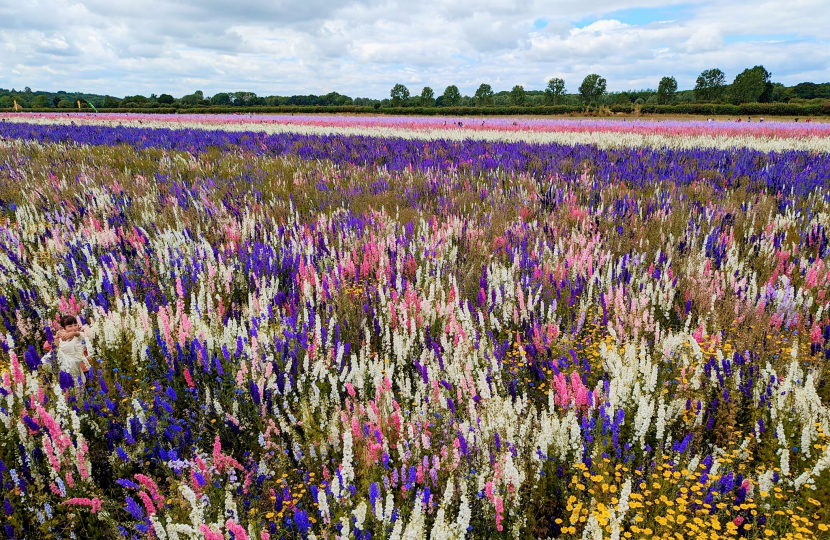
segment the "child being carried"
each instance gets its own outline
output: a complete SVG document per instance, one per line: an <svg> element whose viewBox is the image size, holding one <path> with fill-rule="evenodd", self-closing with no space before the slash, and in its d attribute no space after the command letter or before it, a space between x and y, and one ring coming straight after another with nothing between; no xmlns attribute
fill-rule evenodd
<svg viewBox="0 0 830 540"><path fill-rule="evenodd" d="M81 377L85 381L85 373L89 368L84 335L76 318L70 314L60 317L60 328L56 334L56 347L54 359L60 370L71 374L73 378Z"/></svg>

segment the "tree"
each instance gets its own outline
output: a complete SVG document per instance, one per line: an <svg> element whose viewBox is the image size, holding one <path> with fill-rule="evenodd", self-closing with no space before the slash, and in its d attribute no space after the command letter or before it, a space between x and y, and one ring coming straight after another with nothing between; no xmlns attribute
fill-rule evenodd
<svg viewBox="0 0 830 540"><path fill-rule="evenodd" d="M521 106L525 104L527 97L527 95L522 85L515 85L512 89L509 95L511 104L515 106Z"/></svg>
<svg viewBox="0 0 830 540"><path fill-rule="evenodd" d="M136 95L134 96L125 96L122 102L123 104L130 103L134 103L140 106L146 105L149 101L148 98L142 95Z"/></svg>
<svg viewBox="0 0 830 540"><path fill-rule="evenodd" d="M157 102L163 104L172 104L176 101L172 95L163 93L163 94L159 95L157 99Z"/></svg>
<svg viewBox="0 0 830 540"><path fill-rule="evenodd" d="M442 101L443 105L448 106L458 106L461 99L461 95L456 85L451 85L446 88L442 97Z"/></svg>
<svg viewBox="0 0 830 540"><path fill-rule="evenodd" d="M717 101L721 99L725 90L725 77L724 72L717 68L705 70L698 76L694 90L695 99L699 101Z"/></svg>
<svg viewBox="0 0 830 540"><path fill-rule="evenodd" d="M409 99L410 95L409 91L406 86L401 84L397 84L391 89L390 96L392 99L392 106L395 107L405 106Z"/></svg>
<svg viewBox="0 0 830 540"><path fill-rule="evenodd" d="M771 95L769 99L770 102L789 102L790 98L790 95L786 88L783 84L779 83L773 83Z"/></svg>
<svg viewBox="0 0 830 540"><path fill-rule="evenodd" d="M183 96L180 100L181 103L188 105L198 105L204 98L203 92L199 90L194 93L195 94L187 95ZM126 97L124 101L128 101Z"/></svg>
<svg viewBox="0 0 830 540"><path fill-rule="evenodd" d="M664 105L669 104L674 98L677 91L677 80L673 77L663 77L659 82L657 94L658 103Z"/></svg>
<svg viewBox="0 0 830 540"><path fill-rule="evenodd" d="M432 88L425 86L422 90L420 97L420 102L422 106L433 106L435 101L434 92Z"/></svg>
<svg viewBox="0 0 830 540"><path fill-rule="evenodd" d="M118 108L120 103L118 99L111 96L107 96L103 99L102 106L104 108Z"/></svg>
<svg viewBox="0 0 830 540"><path fill-rule="evenodd" d="M797 98L805 99L830 98L830 83L826 83L818 84L810 82L803 82L794 86L791 90L792 95Z"/></svg>
<svg viewBox="0 0 830 540"><path fill-rule="evenodd" d="M322 105L331 106L336 106L349 105L353 104L352 98L335 92L331 92L323 96L321 96L320 100Z"/></svg>
<svg viewBox="0 0 830 540"><path fill-rule="evenodd" d="M488 106L493 104L494 96L494 92L489 84L482 83L479 87L475 93L474 97L477 105L484 106Z"/></svg>
<svg viewBox="0 0 830 540"><path fill-rule="evenodd" d="M579 92L583 100L587 104L597 104L605 93L607 84L606 79L597 74L591 74L586 76L579 88Z"/></svg>
<svg viewBox="0 0 830 540"><path fill-rule="evenodd" d="M233 104L236 106L252 106L257 105L259 99L255 93L247 91L241 91L233 93Z"/></svg>
<svg viewBox="0 0 830 540"><path fill-rule="evenodd" d="M558 105L560 100L565 94L566 92L564 80L560 78L550 78L544 91L544 99L546 104Z"/></svg>
<svg viewBox="0 0 830 540"><path fill-rule="evenodd" d="M47 95L40 94L35 97L32 102L32 108L50 108L52 105Z"/></svg>
<svg viewBox="0 0 830 540"><path fill-rule="evenodd" d="M761 102L769 102L774 87L770 81L771 74L764 67L759 65L745 70L736 76L731 89L731 97L734 104Z"/></svg>

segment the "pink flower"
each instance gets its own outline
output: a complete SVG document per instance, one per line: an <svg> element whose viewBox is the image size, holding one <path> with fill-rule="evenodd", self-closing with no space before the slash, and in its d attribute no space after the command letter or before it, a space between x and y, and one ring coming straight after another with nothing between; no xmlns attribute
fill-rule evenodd
<svg viewBox="0 0 830 540"><path fill-rule="evenodd" d="M224 540L224 535L220 533L213 532L207 525L203 524L199 526L199 531L203 533L205 537L205 540Z"/></svg>
<svg viewBox="0 0 830 540"><path fill-rule="evenodd" d="M78 469L82 479L85 479L89 477L89 474L86 469L85 455L88 453L88 446L86 440L82 440L80 447L77 452L77 463Z"/></svg>
<svg viewBox="0 0 830 540"><path fill-rule="evenodd" d="M16 384L24 384L25 380L20 364L16 355L13 351L10 351L9 354L11 362L13 376Z"/></svg>
<svg viewBox="0 0 830 540"><path fill-rule="evenodd" d="M153 515L156 513L156 509L152 502L149 496L143 491L142 491L137 494L141 499L147 511L148 515Z"/></svg>
<svg viewBox="0 0 830 540"><path fill-rule="evenodd" d="M219 435L216 435L214 443L212 458L213 456L213 464L217 469L221 471L223 467L224 459L221 448L221 441Z"/></svg>
<svg viewBox="0 0 830 540"><path fill-rule="evenodd" d="M153 499L162 504L164 500L160 494L157 486L153 480L146 476L142 474L137 474L133 477L146 488L150 493Z"/></svg>
<svg viewBox="0 0 830 540"><path fill-rule="evenodd" d="M228 519L225 524L226 528L231 532L232 532L237 540L250 540L249 537L244 529L232 519Z"/></svg>
<svg viewBox="0 0 830 540"><path fill-rule="evenodd" d="M86 498L73 498L66 501L62 504L80 506L88 506L93 514L97 513L101 509L102 503L97 497L92 499Z"/></svg>
<svg viewBox="0 0 830 540"><path fill-rule="evenodd" d="M192 379L191 375L188 369L189 368L184 368L183 373L184 371L184 377L189 388L194 388L194 383Z"/></svg>
<svg viewBox="0 0 830 540"><path fill-rule="evenodd" d="M738 527L744 522L744 518L741 516L737 516L733 521L734 525Z"/></svg>

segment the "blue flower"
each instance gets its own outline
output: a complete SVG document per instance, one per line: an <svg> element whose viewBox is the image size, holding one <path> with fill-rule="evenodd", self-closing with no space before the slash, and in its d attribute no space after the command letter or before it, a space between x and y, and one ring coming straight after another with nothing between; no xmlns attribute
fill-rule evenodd
<svg viewBox="0 0 830 540"><path fill-rule="evenodd" d="M137 520L143 520L144 516L144 513L142 509L131 496L125 496L126 504L125 509Z"/></svg>
<svg viewBox="0 0 830 540"><path fill-rule="evenodd" d="M74 387L75 384L72 375L66 372L62 371L59 374L59 385L62 390L66 390L70 388Z"/></svg>

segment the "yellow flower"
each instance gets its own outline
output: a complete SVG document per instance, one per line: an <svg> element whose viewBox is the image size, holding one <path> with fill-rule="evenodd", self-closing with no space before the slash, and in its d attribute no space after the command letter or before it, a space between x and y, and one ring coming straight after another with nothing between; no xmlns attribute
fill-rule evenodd
<svg viewBox="0 0 830 540"><path fill-rule="evenodd" d="M274 517L274 513L273 512L269 512L266 514L266 518L270 519Z"/></svg>

